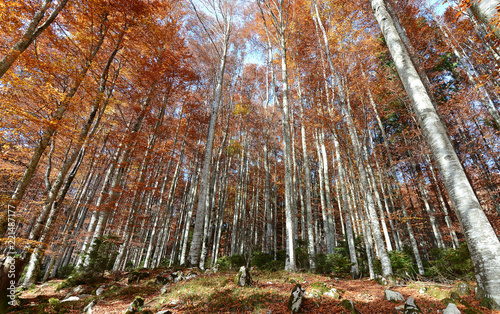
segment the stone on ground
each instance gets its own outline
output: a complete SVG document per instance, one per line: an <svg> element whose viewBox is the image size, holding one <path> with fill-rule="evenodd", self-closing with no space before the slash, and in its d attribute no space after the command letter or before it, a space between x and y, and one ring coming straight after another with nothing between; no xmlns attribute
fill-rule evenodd
<svg viewBox="0 0 500 314"><path fill-rule="evenodd" d="M404 305L404 314L422 313L422 312L418 306L417 306L413 297L411 295L406 301Z"/></svg>
<svg viewBox="0 0 500 314"><path fill-rule="evenodd" d="M99 296L104 292L105 288L104 290L105 287L106 286L102 285L96 290L96 296Z"/></svg>
<svg viewBox="0 0 500 314"><path fill-rule="evenodd" d="M443 314L461 314L461 313L457 306L453 303L449 303L446 309L443 310Z"/></svg>
<svg viewBox="0 0 500 314"><path fill-rule="evenodd" d="M460 297L464 296L472 294L471 293L471 291L467 283L463 282L459 282L453 290L453 292L456 292Z"/></svg>
<svg viewBox="0 0 500 314"><path fill-rule="evenodd" d="M61 303L75 301L77 301L81 299L77 296L73 296L66 298L59 302Z"/></svg>
<svg viewBox="0 0 500 314"><path fill-rule="evenodd" d="M131 271L130 275L128 279L128 284L135 284L139 283L139 281L145 278L149 277L150 273L148 272L143 272L135 270L137 271Z"/></svg>
<svg viewBox="0 0 500 314"><path fill-rule="evenodd" d="M288 302L288 306L289 310L293 313L297 313L300 309L300 307L302 303L305 291L306 290L302 288L300 284L296 284L296 285L292 291Z"/></svg>
<svg viewBox="0 0 500 314"><path fill-rule="evenodd" d="M183 272L181 271L176 271L178 272L174 272L170 275L173 279L173 282L176 283L177 283L183 280L184 279Z"/></svg>
<svg viewBox="0 0 500 314"><path fill-rule="evenodd" d="M389 289L387 289L384 291L385 297L386 299L392 302L394 302L405 301L405 300L401 293L396 291L393 291Z"/></svg>
<svg viewBox="0 0 500 314"><path fill-rule="evenodd" d="M136 296L133 302L132 302L124 313L125 314L130 314L137 313L140 307L142 307L144 304L144 299L140 296Z"/></svg>
<svg viewBox="0 0 500 314"><path fill-rule="evenodd" d="M83 309L82 314L92 314L93 312L93 307L98 303L94 300L93 300Z"/></svg>
<svg viewBox="0 0 500 314"><path fill-rule="evenodd" d="M85 291L85 287L81 285L78 286L72 289L65 297L65 299L69 298L69 297L81 294Z"/></svg>
<svg viewBox="0 0 500 314"><path fill-rule="evenodd" d="M331 289L324 293L323 295L328 297L336 299L340 299L340 295L338 291L336 290L338 289L332 288Z"/></svg>
<svg viewBox="0 0 500 314"><path fill-rule="evenodd" d="M159 284L164 285L170 282L173 278L170 276L168 276L166 272L162 272L164 273L158 274L155 278L155 284Z"/></svg>
<svg viewBox="0 0 500 314"><path fill-rule="evenodd" d="M252 283L252 281L250 273L246 268L245 266L242 266L236 276L235 280L235 284L242 287L246 286L250 286Z"/></svg>

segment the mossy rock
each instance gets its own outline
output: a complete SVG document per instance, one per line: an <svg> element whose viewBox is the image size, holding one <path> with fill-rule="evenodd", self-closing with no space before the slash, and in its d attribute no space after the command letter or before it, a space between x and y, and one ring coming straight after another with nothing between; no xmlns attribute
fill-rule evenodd
<svg viewBox="0 0 500 314"><path fill-rule="evenodd" d="M500 305L496 304L494 300L493 299L488 297L483 297L485 298L482 298L480 303L481 305L482 306L487 307L487 308L492 310L496 310L500 309Z"/></svg>
<svg viewBox="0 0 500 314"><path fill-rule="evenodd" d="M234 283L239 286L243 287L252 285L252 280L251 275L249 271L245 266L241 266L241 267L236 276L235 275Z"/></svg>
<svg viewBox="0 0 500 314"><path fill-rule="evenodd" d="M482 312L474 308L466 301L460 298L457 293L452 293L452 297L450 298L446 298L442 300L445 305L448 305L449 303L453 303L456 305L463 305L467 308L462 312L465 314L478 314L482 313Z"/></svg>
<svg viewBox="0 0 500 314"><path fill-rule="evenodd" d="M130 314L137 313L139 310L144 304L144 298L141 296L136 296L134 300L129 306L126 311L125 314Z"/></svg>
<svg viewBox="0 0 500 314"><path fill-rule="evenodd" d="M344 299L343 301L342 299L341 305L349 312L347 313L356 314L360 313L355 309L354 302L351 300Z"/></svg>
<svg viewBox="0 0 500 314"><path fill-rule="evenodd" d="M148 277L149 277L150 273L149 272L133 271L134 272L130 273L128 280L128 284L139 283L139 281Z"/></svg>
<svg viewBox="0 0 500 314"><path fill-rule="evenodd" d="M289 298L288 305L288 309L293 313L297 313L300 309L303 299L305 290L302 288L300 284L296 284Z"/></svg>
<svg viewBox="0 0 500 314"><path fill-rule="evenodd" d="M453 292L457 294L461 297L464 296L469 295L471 294L471 290L467 283L463 282L458 282L456 286L453 290L452 292L453 294Z"/></svg>
<svg viewBox="0 0 500 314"><path fill-rule="evenodd" d="M59 300L55 298L50 298L48 301L49 304L52 305L56 305L60 304L60 300Z"/></svg>
<svg viewBox="0 0 500 314"><path fill-rule="evenodd" d="M115 292L119 290L120 290L120 288L114 285L110 287L107 291L108 292Z"/></svg>
<svg viewBox="0 0 500 314"><path fill-rule="evenodd" d="M155 279L148 279L150 280L146 281L145 285L150 286L152 286L156 284Z"/></svg>
<svg viewBox="0 0 500 314"><path fill-rule="evenodd" d="M406 301L404 305L404 313L407 314L411 314L422 313L421 309L420 308L416 303L413 297L411 295Z"/></svg>
<svg viewBox="0 0 500 314"><path fill-rule="evenodd" d="M425 291L426 294L431 296L439 300L442 300L446 298L450 298L451 297L451 293L448 291L442 290L441 288L434 286L430 287Z"/></svg>
<svg viewBox="0 0 500 314"><path fill-rule="evenodd" d="M310 284L311 290L315 290L319 292L320 295L322 295L328 291L330 290L325 283L321 282L314 282Z"/></svg>

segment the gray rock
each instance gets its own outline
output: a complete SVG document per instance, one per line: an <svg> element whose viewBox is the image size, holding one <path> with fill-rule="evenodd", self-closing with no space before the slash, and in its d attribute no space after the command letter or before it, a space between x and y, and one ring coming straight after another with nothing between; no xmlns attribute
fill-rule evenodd
<svg viewBox="0 0 500 314"><path fill-rule="evenodd" d="M293 313L297 313L299 310L302 303L305 291L306 290L302 288L300 284L296 284L296 285L292 291L288 303L288 309Z"/></svg>
<svg viewBox="0 0 500 314"><path fill-rule="evenodd" d="M404 305L404 314L422 313L422 312L418 306L417 306L413 297L411 295L406 301Z"/></svg>
<svg viewBox="0 0 500 314"><path fill-rule="evenodd" d="M135 270L130 273L127 283L130 284L135 284L139 283L139 281L148 277L149 277L150 273L148 272L143 272L136 270Z"/></svg>
<svg viewBox="0 0 500 314"><path fill-rule="evenodd" d="M187 276L184 276L184 280L188 280L196 277L197 275L198 277L198 273L193 272L189 272L185 275Z"/></svg>
<svg viewBox="0 0 500 314"><path fill-rule="evenodd" d="M169 310L162 310L164 311L160 311L155 314L169 314L173 313Z"/></svg>
<svg viewBox="0 0 500 314"><path fill-rule="evenodd" d="M252 283L252 281L250 273L246 268L245 266L242 266L236 276L235 280L235 284L242 287L246 286L250 286Z"/></svg>
<svg viewBox="0 0 500 314"><path fill-rule="evenodd" d="M140 296L136 296L134 300L128 307L124 314L130 314L137 313L138 309L144 305L144 299Z"/></svg>
<svg viewBox="0 0 500 314"><path fill-rule="evenodd" d="M404 304L396 307L395 306L395 310L398 312L401 312L401 314L404 310Z"/></svg>
<svg viewBox="0 0 500 314"><path fill-rule="evenodd" d="M392 302L394 302L405 301L405 300L401 293L395 291L389 290L391 289L387 289L384 291L385 297L386 299Z"/></svg>
<svg viewBox="0 0 500 314"><path fill-rule="evenodd" d="M427 290L427 288L425 287L420 287L418 291L419 291L420 294L425 294Z"/></svg>
<svg viewBox="0 0 500 314"><path fill-rule="evenodd" d="M311 289L311 290L305 293L305 297L308 298L318 298L322 296L322 292L321 292L317 289Z"/></svg>
<svg viewBox="0 0 500 314"><path fill-rule="evenodd" d="M459 296L463 296L470 295L471 293L470 287L466 284L468 283L460 282L458 283L457 283L456 287L453 291L457 293Z"/></svg>
<svg viewBox="0 0 500 314"><path fill-rule="evenodd" d="M83 309L82 314L92 314L93 312L93 307L98 303L94 300L93 300Z"/></svg>
<svg viewBox="0 0 500 314"><path fill-rule="evenodd" d="M461 312L458 308L454 303L449 303L446 309L443 310L443 314L461 314Z"/></svg>
<svg viewBox="0 0 500 314"><path fill-rule="evenodd" d="M387 279L379 275L377 275L375 279L376 279L377 283L381 284L379 285L387 286L389 282L388 283Z"/></svg>
<svg viewBox="0 0 500 314"><path fill-rule="evenodd" d="M97 296L101 295L104 291L105 286L103 285L101 286L96 290L96 294Z"/></svg>
<svg viewBox="0 0 500 314"><path fill-rule="evenodd" d="M164 285L160 290L160 292L162 295L166 293L167 289L167 287L170 285L168 284Z"/></svg>
<svg viewBox="0 0 500 314"><path fill-rule="evenodd" d="M332 288L331 289L323 294L325 296L336 299L340 299L340 295L338 291L336 290L338 289Z"/></svg>
<svg viewBox="0 0 500 314"><path fill-rule="evenodd" d="M168 283L173 280L171 276L164 275L163 273L158 275L155 278L155 284L161 284L163 285Z"/></svg>
<svg viewBox="0 0 500 314"><path fill-rule="evenodd" d="M84 292L85 291L85 287L81 285L80 285L76 287L72 290L73 295L74 294L80 294Z"/></svg>
<svg viewBox="0 0 500 314"><path fill-rule="evenodd" d="M183 275L182 271L179 271L171 273L169 277L173 278L171 279L173 283L177 283L183 280L184 279L184 275Z"/></svg>
<svg viewBox="0 0 500 314"><path fill-rule="evenodd" d="M65 299L59 302L62 303L67 302L76 301L80 300L80 298L76 296L72 296L70 297Z"/></svg>
<svg viewBox="0 0 500 314"><path fill-rule="evenodd" d="M85 291L85 287L84 287L81 285L79 285L69 292L65 297L65 299L70 298L68 297L74 296L80 294L81 294Z"/></svg>

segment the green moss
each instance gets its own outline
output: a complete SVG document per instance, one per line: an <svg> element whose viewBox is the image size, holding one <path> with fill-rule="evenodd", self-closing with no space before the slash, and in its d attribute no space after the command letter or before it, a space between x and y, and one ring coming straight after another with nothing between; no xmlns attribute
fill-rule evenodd
<svg viewBox="0 0 500 314"><path fill-rule="evenodd" d="M48 301L49 304L52 305L56 305L60 304L60 301L58 299L54 298L50 298Z"/></svg>
<svg viewBox="0 0 500 314"><path fill-rule="evenodd" d="M430 286L425 292L426 294L431 296L439 300L442 300L446 298L450 298L451 295L449 291L442 290L441 288L434 286Z"/></svg>
<svg viewBox="0 0 500 314"><path fill-rule="evenodd" d="M359 312L355 309L353 301L345 299L343 300L342 300L341 304L348 312L349 313L354 314L358 314Z"/></svg>
<svg viewBox="0 0 500 314"><path fill-rule="evenodd" d="M500 306L497 304L495 302L492 298L487 297L483 297L485 298L482 298L480 304L485 307L492 310L499 309L500 309Z"/></svg>
<svg viewBox="0 0 500 314"><path fill-rule="evenodd" d="M330 290L325 283L321 282L314 282L310 284L311 290L313 290L317 291L319 295L323 295L325 293Z"/></svg>

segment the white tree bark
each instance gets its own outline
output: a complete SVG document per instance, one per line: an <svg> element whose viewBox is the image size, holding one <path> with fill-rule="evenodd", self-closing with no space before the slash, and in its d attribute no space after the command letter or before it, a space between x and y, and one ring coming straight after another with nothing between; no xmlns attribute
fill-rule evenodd
<svg viewBox="0 0 500 314"><path fill-rule="evenodd" d="M356 252L355 244L355 240L352 223L351 216L352 207L348 206L349 200L346 189L346 185L344 176L344 172L342 158L340 151L340 146L336 134L334 134L334 145L337 163L338 171L338 179L340 187L341 195L337 197L341 199L342 204L341 208L343 209L345 217L345 232L347 240L351 264L351 273L353 278L358 278L359 274L359 267Z"/></svg>
<svg viewBox="0 0 500 314"><path fill-rule="evenodd" d="M491 29L496 36L500 39L500 28L498 24L499 19L499 12L500 0L473 0L471 8L472 12L486 25L490 26Z"/></svg>
<svg viewBox="0 0 500 314"><path fill-rule="evenodd" d="M386 41L400 77L409 96L423 133L430 147L447 190L463 230L474 265L479 288L483 289L485 295L494 301L495 307L500 308L500 242L485 215L466 176L449 138L413 65L382 0L370 0L375 15Z"/></svg>
<svg viewBox="0 0 500 314"><path fill-rule="evenodd" d="M305 132L305 121L303 104L300 100L301 126L301 140L303 156L304 177L305 187L305 208L302 210L305 211L306 221L307 237L309 260L311 270L315 270L316 266L315 261L315 243L313 225L312 211L311 190L311 173L309 163L309 158L307 148L307 144ZM299 84L299 99L301 100L300 83Z"/></svg>
<svg viewBox="0 0 500 314"><path fill-rule="evenodd" d="M210 119L207 138L205 146L205 153L200 181L200 190L196 215L196 219L194 229L189 255L190 265L198 265L199 261L204 225L205 213L210 183L210 178L215 130L218 114L218 109L222 99L222 89L224 81L224 75L226 66L226 62L229 46L229 42L231 31L231 14L227 11L225 12L220 12L224 18L223 32L222 53L220 56L220 65L217 77L217 82L213 101L210 106Z"/></svg>

